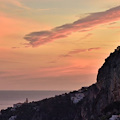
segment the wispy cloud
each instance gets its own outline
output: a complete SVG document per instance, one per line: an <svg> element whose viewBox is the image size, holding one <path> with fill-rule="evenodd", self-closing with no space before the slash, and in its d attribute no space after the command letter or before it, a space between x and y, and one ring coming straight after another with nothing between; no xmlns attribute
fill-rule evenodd
<svg viewBox="0 0 120 120"><path fill-rule="evenodd" d="M88 51L98 50L102 49L99 47L95 47L97 48L89 48Z"/></svg>
<svg viewBox="0 0 120 120"><path fill-rule="evenodd" d="M24 9L28 9L29 11L30 8L26 6L22 3L16 0L12 0L11 3L16 6Z"/></svg>
<svg viewBox="0 0 120 120"><path fill-rule="evenodd" d="M7 73L6 71L0 71L0 75L3 75Z"/></svg>
<svg viewBox="0 0 120 120"><path fill-rule="evenodd" d="M92 33L88 33L88 34L81 38L79 39L82 40L86 39L93 35Z"/></svg>
<svg viewBox="0 0 120 120"><path fill-rule="evenodd" d="M72 51L71 51L68 53L69 55L76 54L83 52L86 52L88 50L86 49L76 49Z"/></svg>
<svg viewBox="0 0 120 120"><path fill-rule="evenodd" d="M28 10L32 9L30 8L19 1L17 0L2 0L0 1L6 5L12 5L17 7L20 8Z"/></svg>
<svg viewBox="0 0 120 120"><path fill-rule="evenodd" d="M21 47L19 47L12 47L12 49L17 49Z"/></svg>
<svg viewBox="0 0 120 120"><path fill-rule="evenodd" d="M51 42L57 39L64 38L71 34L71 33L79 31L82 32L90 29L93 28L98 25L114 22L120 20L120 6L118 6L113 8L112 8L108 10L102 12L98 12L89 14L90 15L86 17L78 20L74 22L69 24L65 24L61 26L59 26L54 28L49 31L43 31L33 32L29 34L25 35L25 37L24 37L29 43L31 45L35 47L41 45L45 44L49 42Z"/></svg>
<svg viewBox="0 0 120 120"><path fill-rule="evenodd" d="M20 8L24 10L30 10L35 11L33 10L38 11L45 11L52 10L48 8L42 9L44 8L39 9L41 8L37 9L35 9L30 7L26 5L21 1L17 0L1 0L0 2L4 3L4 5L5 7L6 5L8 9L9 5L10 5ZM0 5L2 8L3 6L3 5Z"/></svg>
<svg viewBox="0 0 120 120"><path fill-rule="evenodd" d="M84 52L88 52L101 49L100 47L97 47L95 48L82 49L77 49L70 51L66 54L62 55L59 56L61 57L70 57L75 54L78 54Z"/></svg>
<svg viewBox="0 0 120 120"><path fill-rule="evenodd" d="M117 23L118 22L111 22L113 23L109 23L109 25L113 25Z"/></svg>
<svg viewBox="0 0 120 120"><path fill-rule="evenodd" d="M112 27L107 27L110 29L120 29L120 26L110 26Z"/></svg>

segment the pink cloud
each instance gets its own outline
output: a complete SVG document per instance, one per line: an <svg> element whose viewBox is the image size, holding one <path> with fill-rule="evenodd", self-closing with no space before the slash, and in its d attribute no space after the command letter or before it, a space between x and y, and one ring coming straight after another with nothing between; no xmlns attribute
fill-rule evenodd
<svg viewBox="0 0 120 120"><path fill-rule="evenodd" d="M97 48L93 48L83 49L76 49L71 51L64 55L60 55L60 57L70 57L75 54L78 54L83 52L87 52L88 50L88 52L101 49L100 47L95 47Z"/></svg>
<svg viewBox="0 0 120 120"><path fill-rule="evenodd" d="M109 23L109 25L113 25L117 23L118 22L113 22Z"/></svg>
<svg viewBox="0 0 120 120"><path fill-rule="evenodd" d="M98 50L102 48L99 47L95 47L97 48L89 48L88 51Z"/></svg>
<svg viewBox="0 0 120 120"><path fill-rule="evenodd" d="M71 54L76 54L87 51L87 49L76 49L72 51L71 50L68 54L70 55Z"/></svg>
<svg viewBox="0 0 120 120"><path fill-rule="evenodd" d="M96 47L96 48L83 49L76 49L72 51L71 50L68 54L70 55L73 54L77 54L83 52L96 50L102 49L100 47Z"/></svg>
<svg viewBox="0 0 120 120"><path fill-rule="evenodd" d="M49 31L45 31L33 32L29 34L28 34L24 37L29 43L31 45L36 47L37 46L45 44L49 42L51 42L57 39L64 38L71 34L71 33L79 31L81 32L92 29L94 27L98 25L114 22L120 20L120 6L118 6L102 12L99 12L93 13L86 17L78 20L74 22L69 24L65 24L61 26L56 27L52 29Z"/></svg>

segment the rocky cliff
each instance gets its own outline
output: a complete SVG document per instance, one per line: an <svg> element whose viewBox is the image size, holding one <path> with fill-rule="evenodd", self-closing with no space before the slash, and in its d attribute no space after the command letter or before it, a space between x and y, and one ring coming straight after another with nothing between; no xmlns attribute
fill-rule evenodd
<svg viewBox="0 0 120 120"><path fill-rule="evenodd" d="M110 54L110 55L105 61L105 62L101 68L99 69L97 77L97 82L89 87L84 87L77 91L69 92L71 93L61 95L51 98L36 102L26 103L18 107L14 108L9 108L5 110L1 110L0 119L1 120L109 120L112 115L118 115L118 120L119 120L120 108L120 47L118 47L114 52ZM114 116L110 119L113 119Z"/></svg>

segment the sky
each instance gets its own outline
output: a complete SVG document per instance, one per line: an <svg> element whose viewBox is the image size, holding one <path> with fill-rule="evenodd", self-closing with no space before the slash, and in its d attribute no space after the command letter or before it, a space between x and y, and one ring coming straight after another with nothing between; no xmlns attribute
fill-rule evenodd
<svg viewBox="0 0 120 120"><path fill-rule="evenodd" d="M102 65L111 52L113 52L116 47L120 45L120 0L99 0L101 1L93 0L0 0L0 90L77 90L84 86L88 86L96 82L97 74L98 70Z"/></svg>

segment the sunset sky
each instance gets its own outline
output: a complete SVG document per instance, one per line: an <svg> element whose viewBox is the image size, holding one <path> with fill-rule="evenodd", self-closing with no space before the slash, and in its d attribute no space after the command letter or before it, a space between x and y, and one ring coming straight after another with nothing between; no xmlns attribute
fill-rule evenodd
<svg viewBox="0 0 120 120"><path fill-rule="evenodd" d="M75 90L79 89L83 86L88 86L96 82L96 78L98 70L103 64L105 59L116 47L120 45L120 0L55 0L0 0L0 90Z"/></svg>

